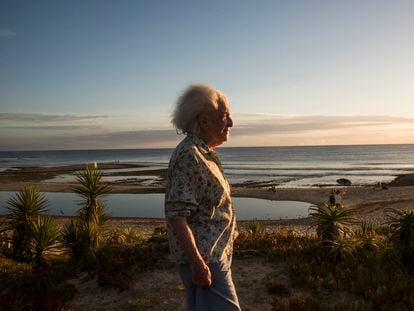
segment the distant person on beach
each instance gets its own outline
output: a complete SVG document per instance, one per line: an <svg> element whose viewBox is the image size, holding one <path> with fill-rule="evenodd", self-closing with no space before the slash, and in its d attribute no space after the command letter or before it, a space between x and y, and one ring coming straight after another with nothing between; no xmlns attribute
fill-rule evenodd
<svg viewBox="0 0 414 311"><path fill-rule="evenodd" d="M187 301L187 310L241 310L232 278L231 269L233 243L237 235L235 215L228 182L225 177L217 154L214 149L229 139L229 129L233 126L227 98L219 91L207 85L191 85L178 99L171 121L178 131L187 135L179 144L172 155L169 164L165 200L165 211L170 249L176 260L179 272L186 291Z"/></svg>
<svg viewBox="0 0 414 311"><path fill-rule="evenodd" d="M329 205L331 206L335 206L335 192L336 191L332 190L329 196Z"/></svg>
<svg viewBox="0 0 414 311"><path fill-rule="evenodd" d="M342 200L342 196L340 190L336 190L334 195L334 199L335 207L337 208L341 208Z"/></svg>

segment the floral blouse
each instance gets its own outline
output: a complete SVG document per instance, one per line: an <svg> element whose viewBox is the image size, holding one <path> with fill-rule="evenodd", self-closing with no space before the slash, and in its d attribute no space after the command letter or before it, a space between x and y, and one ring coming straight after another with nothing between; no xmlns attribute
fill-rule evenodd
<svg viewBox="0 0 414 311"><path fill-rule="evenodd" d="M209 151L205 143L197 137L186 137L177 147L172 155L169 165L165 199L165 215L167 219L173 219L186 218L195 238L198 249L204 260L208 263L222 262L225 266L230 264L233 247L233 242L237 233L235 215L229 185L223 174L221 164L215 152ZM179 245L177 236L169 225L168 235L171 252L180 264L187 263L185 255Z"/></svg>

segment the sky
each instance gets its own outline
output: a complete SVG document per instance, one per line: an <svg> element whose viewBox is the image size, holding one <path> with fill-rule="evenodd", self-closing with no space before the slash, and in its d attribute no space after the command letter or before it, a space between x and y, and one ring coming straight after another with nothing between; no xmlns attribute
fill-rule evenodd
<svg viewBox="0 0 414 311"><path fill-rule="evenodd" d="M225 146L283 146L414 143L414 42L412 38L414 26L414 2L410 0L349 0L345 1L315 0L275 1L228 0L224 1L98 0L49 1L19 0L1 0L0 5L0 150L151 148L174 147L183 137L177 134L170 121L176 99L188 85L201 82L213 85L229 98L234 124L230 140Z"/></svg>

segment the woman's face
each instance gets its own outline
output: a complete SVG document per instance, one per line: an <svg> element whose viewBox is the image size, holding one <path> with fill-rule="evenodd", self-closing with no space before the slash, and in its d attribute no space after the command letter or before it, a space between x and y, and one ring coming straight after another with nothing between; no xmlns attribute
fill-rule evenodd
<svg viewBox="0 0 414 311"><path fill-rule="evenodd" d="M233 122L230 116L230 109L229 105L227 101L223 101L219 103L218 110L207 113L204 120L205 122L204 126L202 126L202 137L205 142L208 146L213 148L220 145L229 139L229 129L233 126Z"/></svg>

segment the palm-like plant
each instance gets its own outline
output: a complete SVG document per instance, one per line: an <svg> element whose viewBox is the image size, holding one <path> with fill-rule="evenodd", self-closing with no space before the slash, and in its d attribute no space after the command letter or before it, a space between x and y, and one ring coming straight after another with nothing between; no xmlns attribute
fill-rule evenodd
<svg viewBox="0 0 414 311"><path fill-rule="evenodd" d="M332 206L325 204L321 206L311 207L309 215L311 220L311 226L316 228L317 233L318 237L327 240L335 240L351 232L348 226L355 222L354 216L355 212L351 209L338 209Z"/></svg>
<svg viewBox="0 0 414 311"><path fill-rule="evenodd" d="M38 217L37 221L34 224L32 232L32 243L34 251L34 259L35 263L39 266L43 266L46 262L45 257L45 252L50 251L57 248L60 236L59 229L55 221L52 217L48 216L44 216L42 217Z"/></svg>
<svg viewBox="0 0 414 311"><path fill-rule="evenodd" d="M15 258L21 260L29 260L32 256L32 252L31 241L34 225L39 215L43 213L47 212L47 204L46 200L37 189L31 187L27 187L7 201L7 209L9 213L7 216L6 224L3 230L8 230L12 232L12 243L13 251L12 253Z"/></svg>
<svg viewBox="0 0 414 311"><path fill-rule="evenodd" d="M391 238L393 241L397 241L400 245L401 259L402 264L405 266L410 274L414 274L414 211L396 210L391 210L388 214L389 222L392 234Z"/></svg>
<svg viewBox="0 0 414 311"><path fill-rule="evenodd" d="M392 233L392 240L398 240L401 244L401 245L405 247L414 248L414 211L398 210L390 210L387 215L389 220L388 222L390 226Z"/></svg>
<svg viewBox="0 0 414 311"><path fill-rule="evenodd" d="M102 219L100 217L100 210L102 211L104 207L103 203L98 198L105 195L110 192L110 188L106 185L102 183L102 173L98 169L92 168L87 167L84 171L79 172L76 181L80 184L72 188L74 192L81 196L82 200L82 207L80 211L80 215L83 220L87 222L91 222L99 224Z"/></svg>
<svg viewBox="0 0 414 311"><path fill-rule="evenodd" d="M88 167L83 171L79 173L78 172L77 181L79 185L72 188L74 192L78 194L82 199L79 214L82 225L78 225L83 231L82 237L85 239L80 243L85 247L84 252L88 254L93 254L99 244L99 232L102 225L107 218L104 205L100 198L110 192L110 188L106 185L102 183L102 173L97 169Z"/></svg>
<svg viewBox="0 0 414 311"><path fill-rule="evenodd" d="M61 236L61 242L63 247L68 251L72 258L76 259L76 260L81 258L83 254L85 248L85 244L87 239L84 228L83 227L82 222L72 220L69 224L65 225L62 231Z"/></svg>

